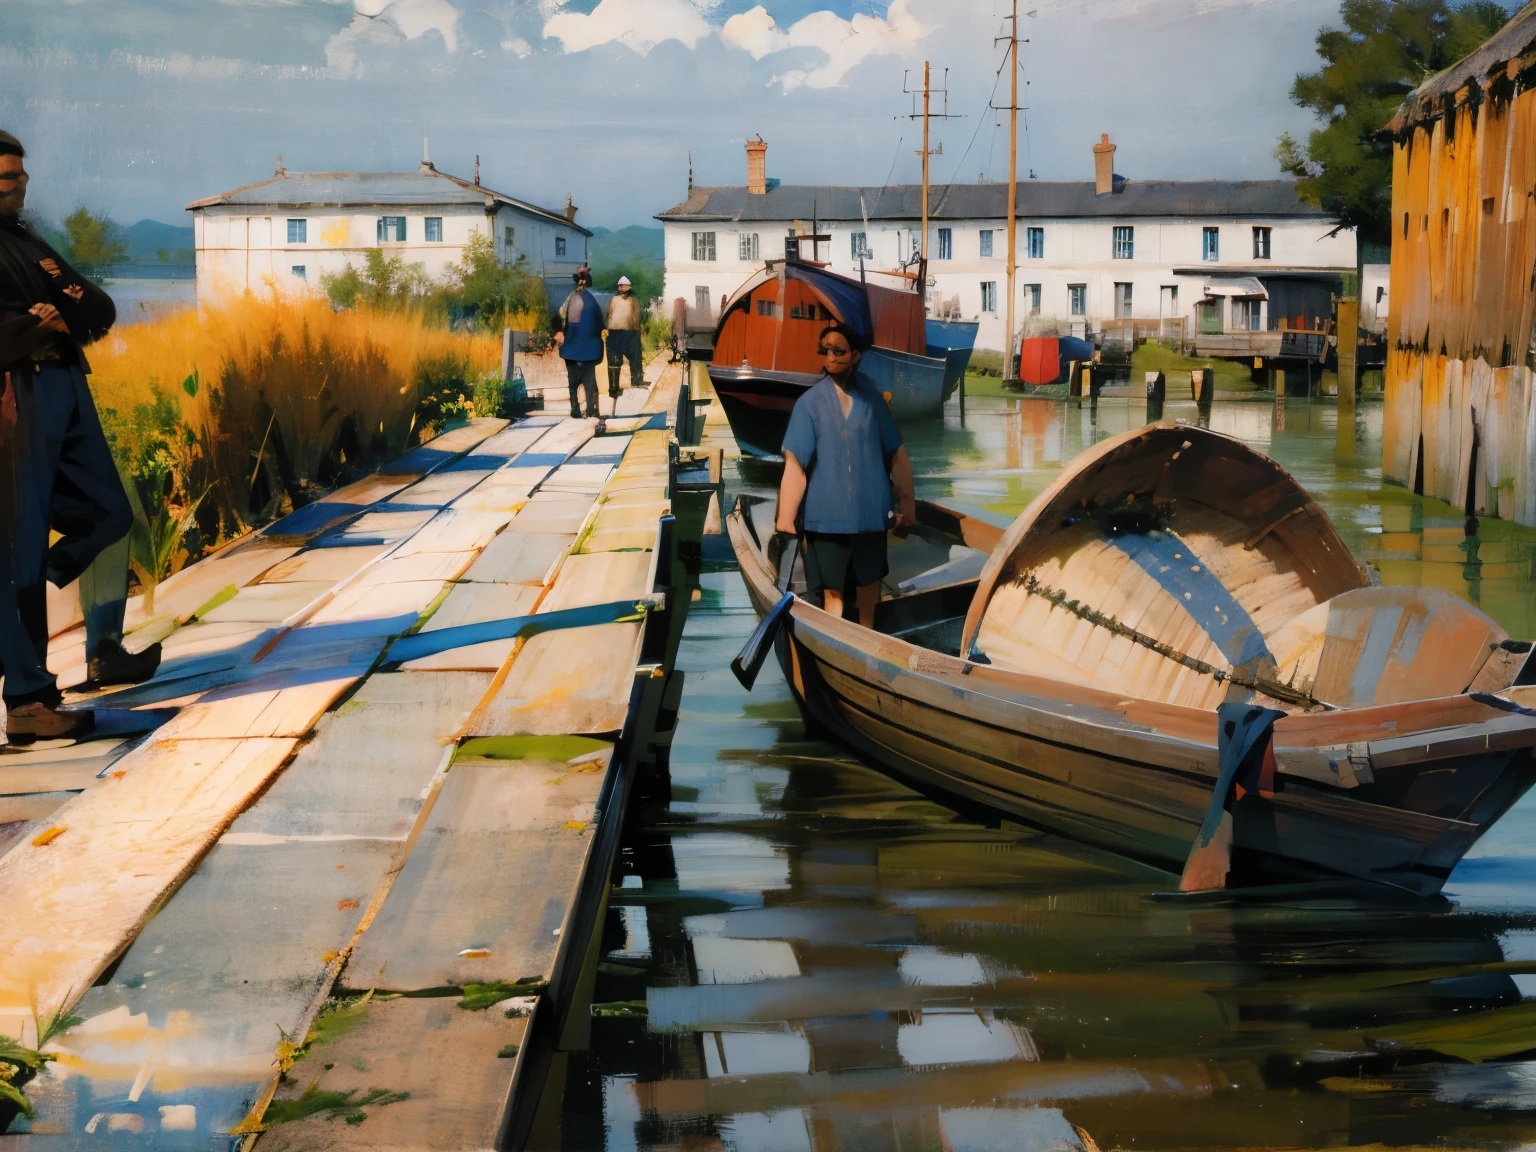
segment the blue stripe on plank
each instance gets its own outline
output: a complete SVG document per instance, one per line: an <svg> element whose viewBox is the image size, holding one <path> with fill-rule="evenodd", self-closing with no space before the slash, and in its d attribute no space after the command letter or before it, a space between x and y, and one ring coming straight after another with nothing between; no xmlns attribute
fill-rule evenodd
<svg viewBox="0 0 1536 1152"><path fill-rule="evenodd" d="M515 458L510 466L519 468L540 466L545 467L557 467L567 461L569 454L561 453L539 453L525 452Z"/></svg>
<svg viewBox="0 0 1536 1152"><path fill-rule="evenodd" d="M1112 542L1167 591L1204 630L1234 670L1263 656L1273 660L1261 633L1248 614L1219 580L1213 576L1191 547L1174 533L1164 530L1155 530L1144 535L1130 534L1113 538Z"/></svg>

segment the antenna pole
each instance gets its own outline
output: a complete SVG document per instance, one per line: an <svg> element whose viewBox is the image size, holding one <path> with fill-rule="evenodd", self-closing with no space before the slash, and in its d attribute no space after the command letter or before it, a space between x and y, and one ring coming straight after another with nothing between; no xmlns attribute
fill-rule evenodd
<svg viewBox="0 0 1536 1152"><path fill-rule="evenodd" d="M922 237L920 253L925 260L928 255L929 229L930 117L931 81L931 71L930 62L925 60L924 73L922 170Z"/></svg>
<svg viewBox="0 0 1536 1152"><path fill-rule="evenodd" d="M1009 170L1007 194L1007 215L1008 219L1006 287L1007 292L1006 315L1006 338L1004 368L1004 380L1019 379L1015 355L1017 243L1017 130L1018 106L1018 0L1013 0L1008 59L1011 78Z"/></svg>

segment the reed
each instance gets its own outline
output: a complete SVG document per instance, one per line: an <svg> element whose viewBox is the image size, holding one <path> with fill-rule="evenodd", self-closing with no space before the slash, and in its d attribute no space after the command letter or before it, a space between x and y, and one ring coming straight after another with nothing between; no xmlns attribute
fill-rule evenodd
<svg viewBox="0 0 1536 1152"><path fill-rule="evenodd" d="M223 536L312 499L319 490L406 451L452 414L474 415L475 396L498 370L501 341L487 334L455 332L432 324L420 310L337 309L319 297L286 298L275 295L247 295L124 329L91 348L92 388L122 468L137 479L149 472L166 477L164 499L186 505L206 491L201 524ZM173 403L180 427L145 418L147 413L162 413ZM149 443L140 442L146 423L156 428Z"/></svg>

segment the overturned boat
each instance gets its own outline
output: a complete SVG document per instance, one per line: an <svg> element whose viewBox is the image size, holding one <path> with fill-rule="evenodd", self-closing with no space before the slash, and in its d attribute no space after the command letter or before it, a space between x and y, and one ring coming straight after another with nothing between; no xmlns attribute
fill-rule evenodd
<svg viewBox="0 0 1536 1152"><path fill-rule="evenodd" d="M1233 438L1187 426L1152 425L1105 441L1079 456L1008 528L935 504L919 504L919 529L891 546L892 566L871 631L810 603L789 540L772 535L774 503L743 496L726 525L747 587L786 677L808 721L908 782L1183 875L1185 889L1366 881L1423 897L1437 893L1468 848L1536 781L1536 666L1529 649L1472 606L1434 588L1373 586L1324 513L1280 466ZM1214 844L1225 850L1217 873L1192 878L1193 861ZM1239 705L1251 727L1241 730L1227 719Z"/></svg>
<svg viewBox="0 0 1536 1152"><path fill-rule="evenodd" d="M772 261L728 299L716 330L709 375L740 449L752 456L774 458L782 455L782 441L795 400L819 379L823 368L817 349L821 330L832 321L849 324L865 343L858 371L885 395L898 422L936 416L969 360L969 348L951 348L950 342L963 343L964 332L935 333L943 342L930 352L924 299L911 289L889 288L841 276L808 261Z"/></svg>

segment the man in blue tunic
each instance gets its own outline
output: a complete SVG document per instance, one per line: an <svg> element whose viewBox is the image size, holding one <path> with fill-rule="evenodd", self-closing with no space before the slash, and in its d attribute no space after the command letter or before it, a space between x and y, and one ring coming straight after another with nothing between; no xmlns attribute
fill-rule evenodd
<svg viewBox="0 0 1536 1152"><path fill-rule="evenodd" d="M904 532L917 524L912 473L902 438L883 396L856 371L861 357L861 339L851 327L839 322L822 329L818 351L824 361L823 377L795 402L783 444L785 467L780 489L776 529L795 535L803 501L804 562L809 592L823 591L825 611L846 618L850 604L856 602L858 622L872 628L881 580L888 572L886 529Z"/></svg>
<svg viewBox="0 0 1536 1152"><path fill-rule="evenodd" d="M567 367L571 414L573 418L583 416L578 389L584 389L586 417L599 417L595 368L604 357L603 334L605 320L599 303L589 290L593 280L590 270L583 265L574 275L576 287L561 306L558 315L560 326L554 337Z"/></svg>

